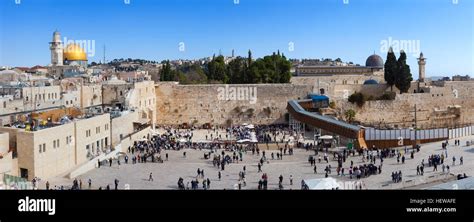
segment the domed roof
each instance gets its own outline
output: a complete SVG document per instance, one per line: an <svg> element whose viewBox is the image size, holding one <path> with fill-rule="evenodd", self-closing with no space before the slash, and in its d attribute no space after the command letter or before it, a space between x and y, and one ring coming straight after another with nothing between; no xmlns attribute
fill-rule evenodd
<svg viewBox="0 0 474 222"><path fill-rule="evenodd" d="M378 84L378 82L376 80L371 79L364 81L363 85L364 84L365 85L369 85Z"/></svg>
<svg viewBox="0 0 474 222"><path fill-rule="evenodd" d="M80 46L80 45L73 43L69 44L64 48L63 54L63 57L64 61L87 61L87 56L85 52Z"/></svg>
<svg viewBox="0 0 474 222"><path fill-rule="evenodd" d="M384 63L382 58L379 56L375 54L374 54L370 56L369 56L366 61L366 66L369 67L383 68L384 67Z"/></svg>

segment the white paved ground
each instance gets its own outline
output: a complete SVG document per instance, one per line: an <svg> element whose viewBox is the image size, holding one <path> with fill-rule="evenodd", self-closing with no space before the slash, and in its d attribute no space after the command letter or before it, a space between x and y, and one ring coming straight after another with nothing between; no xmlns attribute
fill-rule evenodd
<svg viewBox="0 0 474 222"><path fill-rule="evenodd" d="M123 189L126 183L132 189L177 189L177 181L179 177L183 178L185 184L195 178L197 169L204 169L205 177L211 179L211 189L235 189L238 182L238 174L245 164L247 171L246 177L247 185L241 189L256 189L262 173L257 173L257 162L260 158L250 152L244 155L243 162L228 164L222 174L222 180L218 180L218 169L212 165L212 160L204 160L203 155L204 151L186 149L187 157L183 158L183 151L162 151L162 157L167 152L170 160L163 163L151 163L123 164L119 166L114 162L113 167L105 166L93 170L79 177L83 182L83 189L87 189L87 180L92 178L92 188L97 189L100 185L104 188L108 183L113 190L115 177L119 180L119 189ZM441 148L441 142L422 145L421 151L412 159L407 154L405 164L397 163L396 158L388 158L384 160L382 174L376 175L361 179L366 189L386 189L421 188L420 184L428 185L459 173L465 173L469 176L474 176L474 146L465 147L467 140L474 140L474 136L461 138L461 146L454 146L454 140L449 140L448 153L448 158L444 161L451 166L451 176L442 173L441 166L438 167L438 172L433 172L433 168L425 167L425 174L421 176L416 175L416 167L424 158L427 166L428 156L432 154L440 154L445 152ZM300 189L301 179L323 178L325 163L317 164L318 173L314 174L313 169L307 160L309 155L313 154L313 151L306 151L302 149L296 149L293 156L286 155L282 160L270 160L270 163L263 166L263 172L267 173L269 178L268 189L278 189L278 176L283 175L284 179L283 185L285 189ZM357 181L354 179L350 180L346 170L346 176L337 176L335 172L336 161L332 160L331 154L329 164L333 167L330 176L342 181ZM50 180L51 187L58 185L70 186L72 180L61 178L54 178ZM403 182L394 184L391 181L391 172L401 170L403 175ZM342 165L347 169L350 165L350 160L354 160L354 165L363 164L357 153L355 157L351 157ZM149 172L153 173L154 181L148 181ZM462 155L464 159L464 164L459 166L459 159ZM293 185L289 185L289 175L293 175ZM456 157L456 165L452 166L452 155ZM266 157L270 157L271 150L269 150ZM45 180L39 186L44 187ZM379 159L376 165L380 165Z"/></svg>

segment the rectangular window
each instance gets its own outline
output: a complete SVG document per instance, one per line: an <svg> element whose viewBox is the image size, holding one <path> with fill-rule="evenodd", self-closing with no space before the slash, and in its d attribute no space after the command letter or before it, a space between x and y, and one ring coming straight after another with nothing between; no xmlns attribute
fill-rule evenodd
<svg viewBox="0 0 474 222"><path fill-rule="evenodd" d="M39 147L39 153L42 153L42 144L40 144Z"/></svg>
<svg viewBox="0 0 474 222"><path fill-rule="evenodd" d="M43 152L46 152L46 145L47 144L43 143Z"/></svg>
<svg viewBox="0 0 474 222"><path fill-rule="evenodd" d="M53 140L53 148L56 148L56 140Z"/></svg>

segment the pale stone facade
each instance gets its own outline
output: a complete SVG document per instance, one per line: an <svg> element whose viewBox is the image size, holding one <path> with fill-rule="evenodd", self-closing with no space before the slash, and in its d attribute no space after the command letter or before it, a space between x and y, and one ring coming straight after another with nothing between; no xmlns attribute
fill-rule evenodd
<svg viewBox="0 0 474 222"><path fill-rule="evenodd" d="M397 94L394 101L367 101L363 107L358 107L354 104L349 103L346 99L335 97L336 107L340 109L343 114L345 110L352 109L356 111L356 120L364 124L379 127L411 127L414 123L415 104L417 107L417 126L422 128L445 127L450 127L474 123L474 82L465 81L463 82L446 82L444 87L431 86L423 93L413 93ZM391 90L387 87L387 91ZM397 91L395 87L393 91Z"/></svg>
<svg viewBox="0 0 474 222"><path fill-rule="evenodd" d="M102 86L103 94L102 93L103 100L103 104L108 106L125 108L137 110L138 112L138 117L141 121L139 122L148 122L155 125L156 119L156 104L155 85L154 81L141 81L132 83L128 83L121 80L112 80L107 82Z"/></svg>
<svg viewBox="0 0 474 222"><path fill-rule="evenodd" d="M61 104L61 86L42 86L38 87L22 87L23 99L26 109L29 110L39 109L53 107L59 107Z"/></svg>
<svg viewBox="0 0 474 222"><path fill-rule="evenodd" d="M155 124L156 120L156 101L155 86L154 81L144 81L140 82L135 82L132 89L131 89L126 96L126 104L129 108L133 108L138 109L140 119L144 119L149 120L151 124Z"/></svg>
<svg viewBox="0 0 474 222"><path fill-rule="evenodd" d="M263 124L282 123L286 122L285 118L286 108L288 100L293 99L304 98L313 91L313 87L306 85L282 84L255 84L229 85L230 87L255 88L257 101L253 104L247 100L225 100L219 99L219 89L223 89L227 86L222 84L208 85L181 85L171 82L156 84L156 97L157 103L156 124L163 124L177 125L185 123L192 125L201 126L207 123L214 125L221 125L236 124L248 122L256 124Z"/></svg>
<svg viewBox="0 0 474 222"><path fill-rule="evenodd" d="M75 138L76 148L75 163L76 165L81 164L85 162L92 157L105 151L109 149L110 151L111 142L110 136L111 132L110 114L106 114L100 115L90 118L80 120L75 122Z"/></svg>
<svg viewBox="0 0 474 222"><path fill-rule="evenodd" d="M1 155L0 162L0 181L3 181L3 178L4 174L8 174L12 175L12 170L13 162L12 153L9 148L9 137L8 133L4 132L0 132L0 157Z"/></svg>
<svg viewBox="0 0 474 222"><path fill-rule="evenodd" d="M58 175L65 172L74 166L75 152L75 144L68 141L70 140L66 138L74 135L74 123L71 123L63 125L37 131L21 131L17 133L17 140L18 166L21 176L26 177L30 180L35 177L46 178Z"/></svg>
<svg viewBox="0 0 474 222"><path fill-rule="evenodd" d="M80 91L82 102L82 106L83 108L102 105L102 85L98 84L94 84L92 85L86 85L82 86L81 93Z"/></svg>
<svg viewBox="0 0 474 222"><path fill-rule="evenodd" d="M120 143L121 140L125 137L129 135L134 132L134 128L133 123L137 121L139 116L137 111L136 112L127 111L122 113L119 117L112 118L111 123L112 129L112 133L111 137L112 145L115 146Z"/></svg>
<svg viewBox="0 0 474 222"><path fill-rule="evenodd" d="M29 180L35 177L44 179L60 175L89 160L92 156L93 152L96 153L98 149L103 152L110 147L110 114L103 114L86 119L77 119L73 122L36 131L26 131L22 129L8 128L0 128L0 132L8 132L9 138L14 140L18 161L18 168L12 170L18 170L18 175L23 177L27 176Z"/></svg>

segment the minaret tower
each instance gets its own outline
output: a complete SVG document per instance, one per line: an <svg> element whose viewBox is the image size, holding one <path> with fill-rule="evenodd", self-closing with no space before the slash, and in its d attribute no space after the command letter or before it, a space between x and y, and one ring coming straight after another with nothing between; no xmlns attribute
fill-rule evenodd
<svg viewBox="0 0 474 222"><path fill-rule="evenodd" d="M425 70L426 58L424 58L423 54L421 51L420 56L418 59L419 71L419 82L424 82L425 78Z"/></svg>
<svg viewBox="0 0 474 222"><path fill-rule="evenodd" d="M62 66L63 64L63 45L62 45L60 33L57 31L56 30L53 34L53 38L51 43L50 41L51 60L52 67L53 66Z"/></svg>

